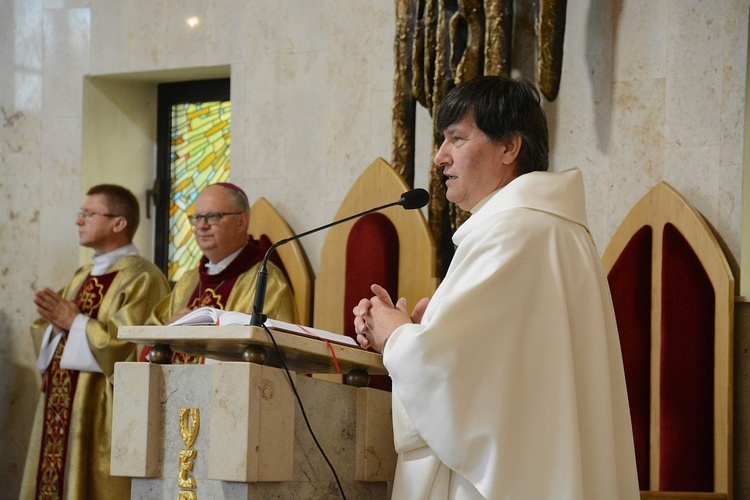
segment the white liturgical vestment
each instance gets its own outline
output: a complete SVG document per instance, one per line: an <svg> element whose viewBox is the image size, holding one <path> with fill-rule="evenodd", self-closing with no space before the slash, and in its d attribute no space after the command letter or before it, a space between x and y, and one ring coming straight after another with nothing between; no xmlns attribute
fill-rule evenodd
<svg viewBox="0 0 750 500"><path fill-rule="evenodd" d="M521 176L488 197L454 235L456 251L447 274L431 300L421 323L404 325L392 333L384 352L384 363L393 381L394 438L399 459L393 490L394 500L438 499L639 499L632 432L621 353L610 293L597 250L587 228L583 178L578 169L561 172L533 172Z"/></svg>

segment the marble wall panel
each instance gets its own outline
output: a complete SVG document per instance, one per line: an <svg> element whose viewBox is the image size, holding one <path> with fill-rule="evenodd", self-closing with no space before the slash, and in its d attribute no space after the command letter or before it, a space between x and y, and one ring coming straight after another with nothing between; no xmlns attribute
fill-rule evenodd
<svg viewBox="0 0 750 500"><path fill-rule="evenodd" d="M393 89L393 74L395 67L393 52L393 38L395 30L394 13L390 10L380 8L375 4L370 4L367 9L356 9L362 14L357 17L358 23L351 23L350 32L356 35L353 39L358 41L356 48L363 53L367 64L368 82L374 92L388 92L387 99L382 102L391 102ZM390 103L387 110L388 118L388 124L386 128L390 130L391 117ZM343 42L342 47L347 48L350 44L348 36ZM381 108L377 107L373 109L376 112ZM354 8L348 12L355 12Z"/></svg>
<svg viewBox="0 0 750 500"><path fill-rule="evenodd" d="M735 1L730 3L721 30L725 35L722 39L722 47L721 51L723 59L722 80L721 124L722 138L720 163L724 165L741 165L743 161L745 102L745 92L747 68L748 16L747 1Z"/></svg>
<svg viewBox="0 0 750 500"><path fill-rule="evenodd" d="M34 350L29 338L28 327L35 315L32 300L38 274L34 265L40 258L39 236L40 198L39 183L41 164L42 54L43 41L42 0L31 0L27 2L0 2L0 78L0 231L0 329L3 333L0 337L0 428L5 429L0 445L0 483L5 486L2 494L14 499L17 495L19 479L23 466L31 425L30 417L34 411L38 393L39 377L34 366Z"/></svg>
<svg viewBox="0 0 750 500"><path fill-rule="evenodd" d="M739 269L741 242L741 231L743 215L742 210L743 165L723 165L719 170L718 178L719 188L717 197L718 201L717 218L711 223L726 247L725 252L734 272L735 284L739 288L740 276Z"/></svg>
<svg viewBox="0 0 750 500"><path fill-rule="evenodd" d="M243 146L246 142L247 135L245 131L245 120L241 119L234 119L231 124L230 155L230 180L244 187L250 187L245 184L245 176L234 167L239 165L243 165L252 160L252 156L246 157L246 151ZM232 102L232 117L241 117L247 115L247 101L245 97L246 90L245 63L236 63L231 66L230 81L230 98ZM251 204L255 197L251 196L248 192Z"/></svg>
<svg viewBox="0 0 750 500"><path fill-rule="evenodd" d="M721 73L713 72L700 79L667 78L666 83L665 108L665 144L672 146L682 146L686 147L719 145L721 141L721 87L722 77Z"/></svg>
<svg viewBox="0 0 750 500"><path fill-rule="evenodd" d="M90 30L92 43L90 47L90 69L93 74L108 74L122 72L128 68L128 63L131 51L122 49L128 47L131 36L129 13L132 9L134 2L125 2L113 1L107 2L93 1L91 5L91 23Z"/></svg>
<svg viewBox="0 0 750 500"><path fill-rule="evenodd" d="M588 219L588 223L598 247L602 249L606 243L603 237L607 223L608 183L610 163L608 158L612 131L612 86L609 78L602 77L612 73L613 34L612 25L613 8L608 2L596 2L589 5L576 5L568 15L570 24L566 29L563 70L560 92L557 99L551 104L543 101L550 129L550 170L559 171L577 167L584 173ZM571 53L584 55L584 57L567 57Z"/></svg>
<svg viewBox="0 0 750 500"><path fill-rule="evenodd" d="M721 165L741 165L744 160L744 129L745 111L744 102L745 98L744 79L744 72L745 64L742 65L743 72L728 67L724 72L721 85L722 89L720 119L720 155L718 159Z"/></svg>
<svg viewBox="0 0 750 500"><path fill-rule="evenodd" d="M615 44L613 80L618 81L651 79L663 77L666 71L667 51L667 34L662 28L667 25L670 0L615 0L613 18L615 34Z"/></svg>
<svg viewBox="0 0 750 500"><path fill-rule="evenodd" d="M31 365L33 350L28 340L25 327L34 315L30 307L36 274L30 271L26 261L18 261L19 249L25 248L29 262L36 262L39 255L37 244L39 209L31 200L38 199L39 157L32 145L39 143L38 124L38 114L15 111L12 95L0 97L0 108L2 112L0 154L0 198L3 209L0 213L0 256L0 300L4 306L0 309L0 328L7 333L0 338L0 401L7 404L0 404L0 426L13 421L15 412L30 411L31 401L27 394L28 381L33 381L34 375ZM0 457L14 455L5 449L5 443L0 443ZM17 436L13 436L7 446L11 449L20 444ZM28 426L21 423L19 431L22 436L27 436ZM6 467L0 467L0 481L4 478ZM8 460L8 468L17 468L18 464Z"/></svg>
<svg viewBox="0 0 750 500"><path fill-rule="evenodd" d="M209 45L210 33L219 28L210 23L208 13L211 9L211 4L202 0L183 0L179 5L175 5L170 2L165 2L164 30L163 34L164 40L162 47L165 68L182 68L195 66L212 65L211 61L220 61L222 54L209 54Z"/></svg>
<svg viewBox="0 0 750 500"><path fill-rule="evenodd" d="M287 53L283 57L285 67L291 70L285 91L282 123L297 123L299 128L293 131L278 131L285 136L282 156L285 167L290 169L291 175L286 178L285 193L294 200L289 200L292 215L296 212L301 216L299 221L293 219L290 223L297 227L316 227L333 220L333 215L325 212L325 201L332 197L338 200L345 181L353 182L357 175L346 169L347 163L341 159L347 147L347 137L336 134L326 109L325 89L332 83L328 73L328 53L324 52ZM305 239L301 242L314 270L319 268L319 252L313 245L322 243L319 234ZM331 175L337 177L335 184L330 184ZM303 80L307 81L303 87L298 84ZM306 70L300 75L300 70L306 66ZM322 184L322 179L327 179L328 183Z"/></svg>
<svg viewBox="0 0 750 500"><path fill-rule="evenodd" d="M47 285L54 289L60 288L66 284L78 266L79 260L78 235L75 220L76 214L81 205L82 195L80 162L81 146L81 117L71 118L44 118L43 126L42 168L40 178L40 190L43 207L40 213L38 246L45 252L54 251L48 257L36 263L40 278L46 279Z"/></svg>
<svg viewBox="0 0 750 500"><path fill-rule="evenodd" d="M664 112L665 82L661 79L621 82L613 84L613 125L612 144L610 152L610 180L608 188L609 198L608 215L609 223L604 241L609 242L616 229L632 207L644 194L663 178L664 150Z"/></svg>
<svg viewBox="0 0 750 500"><path fill-rule="evenodd" d="M320 1L313 5L303 0L294 0L288 3L287 8L284 12L284 17L281 22L285 26L284 49L291 53L325 51L329 49L331 33L338 27L332 17L339 8L344 7L344 11L351 11L345 8L343 3L329 0Z"/></svg>
<svg viewBox="0 0 750 500"><path fill-rule="evenodd" d="M30 0L26 2L5 2L0 20L0 39L2 59L3 63L9 62L36 72L41 69L42 55L42 25L41 20L42 0ZM3 71L3 75L12 75L12 72Z"/></svg>
<svg viewBox="0 0 750 500"><path fill-rule="evenodd" d="M248 2L244 0L223 0L218 2L207 3L208 7L205 16L205 24L207 28L207 36L205 42L206 57L209 65L213 61L220 63L240 63L245 62L250 31L246 28L252 24L252 18L255 14L255 2Z"/></svg>
<svg viewBox="0 0 750 500"><path fill-rule="evenodd" d="M721 38L716 36L716 32L722 28L722 19L726 2L709 6L701 2L670 2L670 17L667 25L668 50L665 110L665 164L664 177L704 215L711 224L715 225L718 218L719 173L717 166L721 153L723 84L724 76Z"/></svg>
<svg viewBox="0 0 750 500"><path fill-rule="evenodd" d="M716 72L723 61L722 52L722 32L729 2L706 2L699 0L669 0L668 9L668 17L662 27L666 26L667 50L666 70L672 79L693 79L702 78Z"/></svg>
<svg viewBox="0 0 750 500"><path fill-rule="evenodd" d="M719 197L707 193L717 193L719 189L720 170L715 167L719 152L718 145L700 146L677 146L667 145L664 150L664 162L661 177L679 192L710 222L718 219Z"/></svg>
<svg viewBox="0 0 750 500"><path fill-rule="evenodd" d="M291 50L292 43L288 39L287 29L284 27L288 24L289 10L300 6L290 6L290 2L280 2L276 0L258 0L253 3L247 14L247 24L253 28L246 31L250 49L246 54L245 60L249 62L261 51L265 52L272 51Z"/></svg>
<svg viewBox="0 0 750 500"><path fill-rule="evenodd" d="M82 103L82 75L88 74L90 23L90 12L88 8L80 9L65 9L45 10L43 14L44 32L44 61L42 73L44 84L42 88L45 117L80 116Z"/></svg>
<svg viewBox="0 0 750 500"><path fill-rule="evenodd" d="M64 9L75 9L84 8L88 7L92 0L43 0L43 7L45 10Z"/></svg>
<svg viewBox="0 0 750 500"><path fill-rule="evenodd" d="M127 26L127 41L117 49L125 52L127 57L127 65L119 71L147 71L164 69L167 65L168 49L173 46L167 35L167 24L174 19L167 14L164 2L156 1L142 2L127 2L127 10L120 20L114 19L110 20L115 24L121 23Z"/></svg>

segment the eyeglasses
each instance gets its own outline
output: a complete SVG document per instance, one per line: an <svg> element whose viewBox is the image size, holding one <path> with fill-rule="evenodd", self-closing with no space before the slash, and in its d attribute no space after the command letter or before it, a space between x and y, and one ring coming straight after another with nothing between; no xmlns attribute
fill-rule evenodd
<svg viewBox="0 0 750 500"><path fill-rule="evenodd" d="M226 213L217 212L213 213L209 213L201 215L189 215L188 217L189 221L192 226L197 226L202 218L205 221L207 225L212 226L218 225L223 217L229 215L235 215L245 213L243 212L228 212Z"/></svg>
<svg viewBox="0 0 750 500"><path fill-rule="evenodd" d="M111 218L120 217L120 215L104 213L99 213L87 210L80 210L77 214L77 218L89 219L95 216L101 216Z"/></svg>

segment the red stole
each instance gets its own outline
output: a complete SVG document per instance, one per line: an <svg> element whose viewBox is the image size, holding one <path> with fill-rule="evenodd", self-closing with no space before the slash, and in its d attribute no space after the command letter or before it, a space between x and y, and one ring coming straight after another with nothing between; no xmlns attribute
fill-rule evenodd
<svg viewBox="0 0 750 500"><path fill-rule="evenodd" d="M248 242L242 250L226 268L217 274L211 275L205 271L205 266L208 262L206 256L202 257L199 266L199 283L193 291L186 305L191 309L208 306L224 310L235 283L241 274L245 273L256 264L262 260L265 252L253 238L249 237ZM194 364L201 363L203 358L198 356L175 352L172 357L172 364Z"/></svg>
<svg viewBox="0 0 750 500"><path fill-rule="evenodd" d="M45 410L39 463L38 468L36 498L62 498L68 441L74 397L80 372L76 370L68 370L60 368L60 362L68 333L64 331L51 362L44 375L45 385ZM103 299L116 275L116 271L100 276L88 276L79 289L74 300L82 314L93 318L97 316Z"/></svg>

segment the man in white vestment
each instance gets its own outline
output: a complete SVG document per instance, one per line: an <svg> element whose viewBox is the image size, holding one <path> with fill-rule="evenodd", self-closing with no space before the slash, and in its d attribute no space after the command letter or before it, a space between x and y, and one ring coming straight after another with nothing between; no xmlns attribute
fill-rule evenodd
<svg viewBox="0 0 750 500"><path fill-rule="evenodd" d="M548 130L537 89L525 82L502 77L483 77L458 86L445 98L437 114L437 126L445 138L434 159L446 178L446 198L472 214L453 235L456 251L446 275L431 300L422 299L409 316L403 298L394 305L383 288L373 284L374 297L362 300L354 309L359 344L383 352L383 361L393 381L393 431L399 458L393 488L393 499L635 499L639 497L632 431L619 341L611 298L598 253L587 226L583 179L580 171L548 172Z"/></svg>

